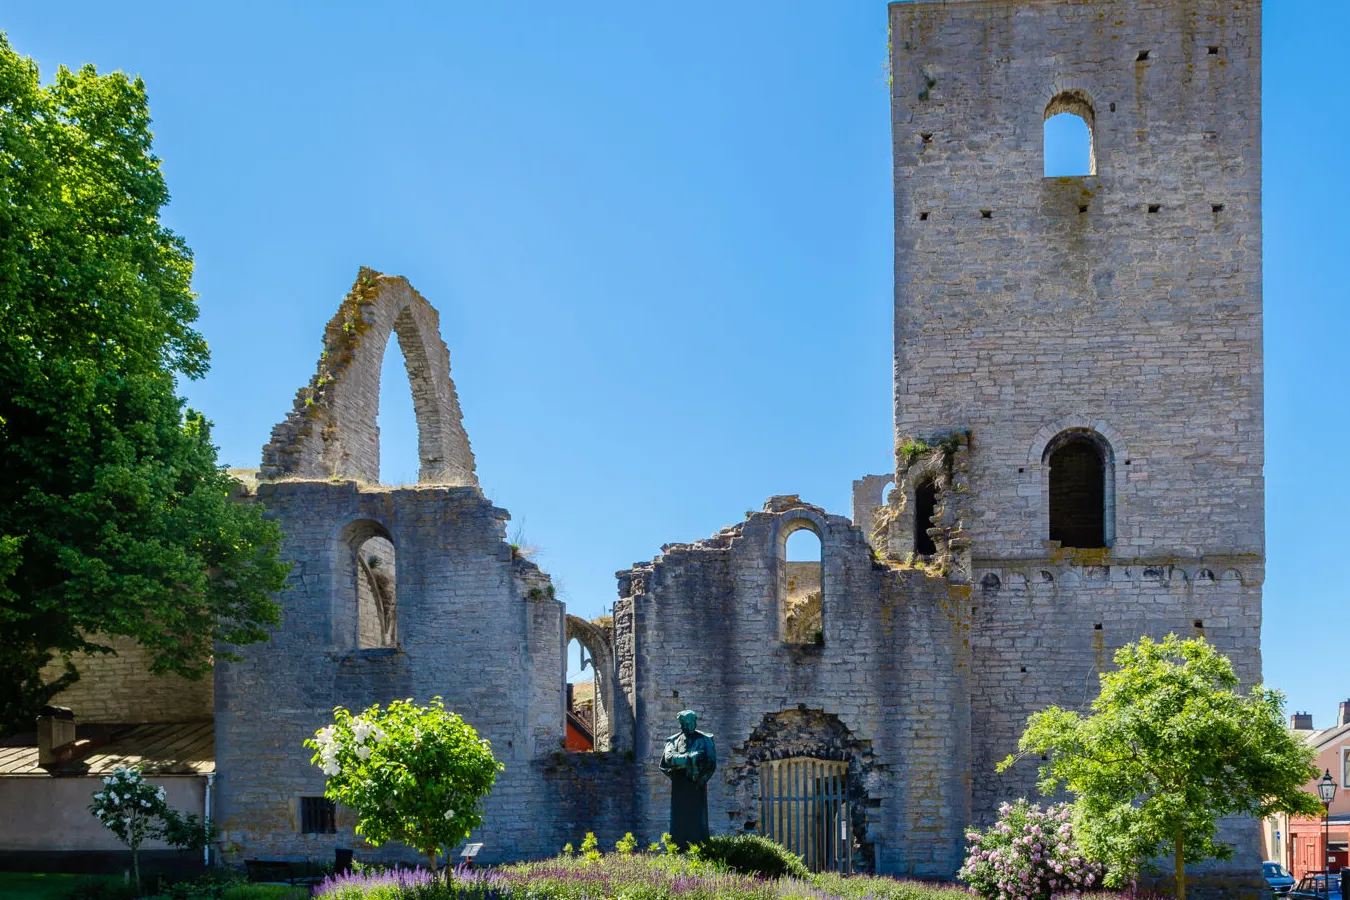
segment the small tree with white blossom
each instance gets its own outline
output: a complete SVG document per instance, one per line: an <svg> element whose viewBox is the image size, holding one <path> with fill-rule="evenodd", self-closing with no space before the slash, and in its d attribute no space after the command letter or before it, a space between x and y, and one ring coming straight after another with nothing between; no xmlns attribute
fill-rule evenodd
<svg viewBox="0 0 1350 900"><path fill-rule="evenodd" d="M136 884L138 893L141 887L139 863L139 848L144 841L163 838L167 821L173 813L166 803L164 787L147 784L140 769L120 766L103 779L104 786L102 790L94 794L90 810L111 833L131 850Z"/></svg>
<svg viewBox="0 0 1350 900"><path fill-rule="evenodd" d="M311 761L328 776L324 796L356 812L356 832L374 847L392 840L402 841L427 858L435 872L441 850L459 842L482 823L482 803L504 766L493 757L490 744L459 716L445 709L439 696L426 706L417 706L411 699L391 702L386 710L375 705L356 716L340 706L334 710L334 723L321 729L304 745L316 751Z"/></svg>

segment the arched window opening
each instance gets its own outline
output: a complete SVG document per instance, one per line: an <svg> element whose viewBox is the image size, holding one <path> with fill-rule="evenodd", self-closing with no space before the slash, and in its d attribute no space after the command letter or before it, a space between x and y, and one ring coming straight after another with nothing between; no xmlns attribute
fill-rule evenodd
<svg viewBox="0 0 1350 900"><path fill-rule="evenodd" d="M583 752L596 750L597 702L597 686L595 661L583 643L574 638L567 643L567 704L565 746L567 750Z"/></svg>
<svg viewBox="0 0 1350 900"><path fill-rule="evenodd" d="M822 568L823 550L821 540L812 525L807 523L794 526L786 537L780 577L780 604L784 641L791 644L824 644L822 609L823 583Z"/></svg>
<svg viewBox="0 0 1350 900"><path fill-rule="evenodd" d="M1054 442L1048 454L1049 474L1049 539L1060 542L1064 548L1101 548L1107 546L1107 489L1109 477L1109 457L1096 440L1084 433L1071 433Z"/></svg>
<svg viewBox="0 0 1350 900"><path fill-rule="evenodd" d="M1095 118L1092 107L1086 96L1078 92L1066 92L1059 95L1048 105L1044 115L1043 129L1044 177L1086 176L1096 174L1093 130L1095 126Z"/></svg>
<svg viewBox="0 0 1350 900"><path fill-rule="evenodd" d="M419 448L419 432L410 377L399 334L395 331L388 340L381 368L376 424L379 444L379 480L382 485L414 485L418 483L421 463Z"/></svg>
<svg viewBox="0 0 1350 900"><path fill-rule="evenodd" d="M915 488L914 521L914 553L918 556L931 556L937 553L936 545L929 531L932 526L937 504L937 488L934 480L930 477L923 480Z"/></svg>
<svg viewBox="0 0 1350 900"><path fill-rule="evenodd" d="M334 611L334 640L338 647L377 648L394 648L398 646L397 611L397 572L395 544L389 532L376 521L359 520L346 525L339 538L340 548Z"/></svg>

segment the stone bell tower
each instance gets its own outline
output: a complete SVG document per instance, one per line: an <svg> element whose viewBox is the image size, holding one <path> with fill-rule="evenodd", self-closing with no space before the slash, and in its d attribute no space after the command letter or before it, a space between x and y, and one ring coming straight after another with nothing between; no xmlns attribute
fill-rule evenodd
<svg viewBox="0 0 1350 900"><path fill-rule="evenodd" d="M1028 714L1051 703L1076 707L1090 699L1115 647L1143 636L1203 634L1232 659L1245 682L1260 680L1261 585L1264 577L1261 238L1260 1L1249 0L923 0L890 5L895 205L895 410L897 465L889 552L948 552L958 560L952 577L970 581L972 817L990 820L1001 800L1034 795L1034 761L995 776L994 764L1014 749ZM1081 117L1092 138L1082 176L1043 177L1044 121L1064 111ZM1259 858L1240 835L1235 869ZM945 439L948 477L931 461Z"/></svg>

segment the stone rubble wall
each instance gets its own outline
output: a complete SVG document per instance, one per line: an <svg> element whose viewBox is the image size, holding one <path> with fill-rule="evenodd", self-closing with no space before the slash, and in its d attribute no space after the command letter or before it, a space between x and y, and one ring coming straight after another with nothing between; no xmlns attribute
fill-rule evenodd
<svg viewBox="0 0 1350 900"><path fill-rule="evenodd" d="M229 858L295 856L330 859L334 846L357 847L359 859L414 859L400 846L371 850L353 835L350 814L340 809L337 835L298 835L294 815L297 797L321 795L325 778L301 743L330 721L335 704L355 710L405 697L424 702L437 695L491 741L494 754L507 765L485 805L485 827L472 840L485 842L482 862L555 852L538 820L553 798L535 761L560 747L563 737L563 609L539 569L515 555L505 538L506 512L490 504L476 487L370 490L352 483L286 481L259 485L258 497L286 534L282 552L293 564L287 589L280 594L284 618L269 642L240 649L240 662L221 661L216 665L217 819ZM398 649L358 649L355 625L356 590L348 542L354 523L374 523L388 532L397 551Z"/></svg>
<svg viewBox="0 0 1350 900"><path fill-rule="evenodd" d="M1260 1L1154 0L972 0L891 5L896 225L896 470L905 472L902 444L966 432L960 511L971 563L972 817L987 824L1001 800L1034 795L1034 759L997 776L992 767L1013 749L1028 714L1053 703L1077 708L1090 700L1114 648L1139 636L1202 633L1231 658L1246 684L1260 680L1261 587L1264 575L1260 139ZM1069 428L1094 431L1108 442L1108 549L1070 552L1048 540L1047 444ZM1095 173L1077 177L1043 178L1043 119L1063 109L1084 113L1092 125ZM1238 846L1230 873L1255 872L1260 852L1251 823L1229 822L1224 834Z"/></svg>
<svg viewBox="0 0 1350 900"><path fill-rule="evenodd" d="M1087 3L986 0L962 3L904 3L891 6L896 207L896 441L964 430L972 432L970 535L977 555L1043 556L1046 528L1045 443L1067 427L1091 427L1111 439L1117 466L1116 556L1139 558L1263 552L1260 134L1260 3L1253 0L1099 0ZM1065 90L1087 96L1095 109L1096 176L1043 178L1042 123L1049 101Z"/></svg>
<svg viewBox="0 0 1350 900"><path fill-rule="evenodd" d="M760 513L704 542L668 545L655 561L621 574L620 588L631 593L616 606L616 622L632 604L633 648L620 642L619 668L635 672L637 817L645 840L667 830L669 785L657 768L665 738L677 730L676 714L687 706L699 714L700 729L715 733L720 770L709 786L710 825L716 834L756 829L758 812L747 786L756 778L752 736L785 713L806 709L840 725L834 731L870 748L866 772L860 779L859 865L896 875L946 877L957 868L968 807L965 776L969 743L965 589L913 569L904 570L877 562L863 534L847 520L789 497L773 498ZM805 522L822 537L823 645L793 646L781 640L779 614L785 536ZM839 752L839 738L822 732L797 743L821 753Z"/></svg>
<svg viewBox="0 0 1350 900"><path fill-rule="evenodd" d="M390 334L396 334L405 360L418 428L419 484L476 485L475 464L450 371L449 352L439 332L439 316L435 309L404 279L362 268L355 283L326 329L316 375L297 394L292 412L274 430L264 450L259 478L351 479L370 484L379 484L380 448L378 425L381 366Z"/></svg>

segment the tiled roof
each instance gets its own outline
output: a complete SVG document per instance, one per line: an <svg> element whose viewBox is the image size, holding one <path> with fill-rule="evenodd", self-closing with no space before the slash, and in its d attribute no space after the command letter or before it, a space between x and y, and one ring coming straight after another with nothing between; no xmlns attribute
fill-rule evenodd
<svg viewBox="0 0 1350 900"><path fill-rule="evenodd" d="M207 774L215 771L214 746L214 724L210 722L177 724L111 725L87 732L81 727L74 758L49 771L38 766L38 751L34 735L17 736L0 744L0 776L107 775L116 767L139 765L146 774L176 775Z"/></svg>

